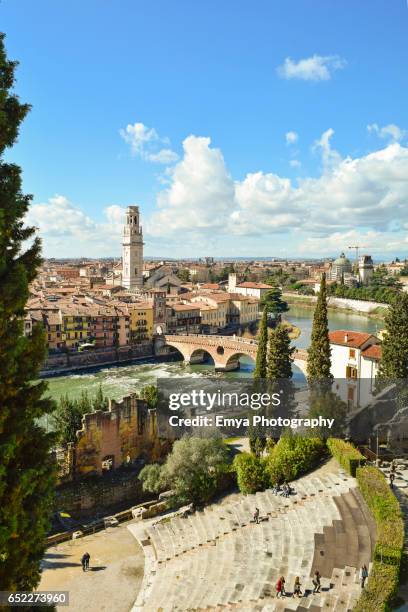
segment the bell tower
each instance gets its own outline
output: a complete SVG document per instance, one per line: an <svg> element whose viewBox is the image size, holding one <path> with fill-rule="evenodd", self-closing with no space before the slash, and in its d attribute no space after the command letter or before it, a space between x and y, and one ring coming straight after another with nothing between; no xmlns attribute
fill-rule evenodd
<svg viewBox="0 0 408 612"><path fill-rule="evenodd" d="M139 206L128 206L126 212L126 221L123 229L122 254L122 285L127 289L132 290L142 288L143 284L143 239L142 228L139 224L140 219Z"/></svg>

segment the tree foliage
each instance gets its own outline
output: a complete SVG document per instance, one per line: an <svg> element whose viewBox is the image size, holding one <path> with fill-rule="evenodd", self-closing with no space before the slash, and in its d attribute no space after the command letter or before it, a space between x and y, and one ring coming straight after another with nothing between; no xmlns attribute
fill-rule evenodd
<svg viewBox="0 0 408 612"><path fill-rule="evenodd" d="M267 379L270 381L275 381L281 379L288 379L292 378L292 357L295 347L291 347L291 342L287 328L280 324L276 328L271 331L269 338L268 354L267 373Z"/></svg>
<svg viewBox="0 0 408 612"><path fill-rule="evenodd" d="M243 494L252 494L264 489L267 483L265 468L265 460L257 455L250 453L240 453L234 458L233 467L236 471L238 487Z"/></svg>
<svg viewBox="0 0 408 612"><path fill-rule="evenodd" d="M332 380L331 367L331 351L329 337L327 306L326 278L323 272L320 285L320 289L314 313L311 337L311 344L308 350L307 372L308 380L311 382L318 380Z"/></svg>
<svg viewBox="0 0 408 612"><path fill-rule="evenodd" d="M380 381L389 379L398 380L403 380L408 378L408 294L402 292L399 298L389 308L385 316L385 331L382 343L382 353L378 378Z"/></svg>
<svg viewBox="0 0 408 612"><path fill-rule="evenodd" d="M157 493L160 489L169 488L173 492L175 501L179 503L188 503L193 502L198 504L207 502L215 494L220 477L228 470L229 460L229 454L226 446L221 439L200 438L185 436L174 443L172 451L168 456L163 466L142 470L139 476L143 482L144 489Z"/></svg>
<svg viewBox="0 0 408 612"><path fill-rule="evenodd" d="M326 447L324 442L319 438L306 437L298 435L289 434L281 437L278 443L274 446L267 459L266 464L266 469L268 473L271 484L281 483L295 479L316 466L326 452Z"/></svg>
<svg viewBox="0 0 408 612"><path fill-rule="evenodd" d="M264 293L261 299L261 305L270 313L277 315L288 311L289 309L287 302L282 299L282 292L279 286L274 286L269 290Z"/></svg>
<svg viewBox="0 0 408 612"><path fill-rule="evenodd" d="M156 408L158 403L158 390L156 385L151 384L145 386L141 391L140 395L141 399L144 399L147 403L149 408Z"/></svg>
<svg viewBox="0 0 408 612"><path fill-rule="evenodd" d="M43 332L39 327L34 327L31 338L23 336L24 308L29 295L28 285L35 279L41 260L39 239L35 235L35 228L23 224L32 197L21 193L21 170L16 164L4 162L4 152L16 142L20 125L29 110L29 106L21 103L13 91L16 62L8 61L4 46L4 35L0 35L0 357L0 585L3 590L31 590L38 584L40 576L39 565L43 555L54 491L54 468L50 452L54 435L46 433L39 423L41 418L53 411L53 402L45 396L46 382L37 382L40 368L46 355L46 344Z"/></svg>
<svg viewBox="0 0 408 612"><path fill-rule="evenodd" d="M76 432L82 428L82 422L83 416L96 410L108 410L108 400L104 395L100 384L95 398L91 399L86 391L83 391L78 399L72 399L66 394L59 399L57 407L53 417L55 428L58 435L59 442L63 444L73 443L77 441Z"/></svg>
<svg viewBox="0 0 408 612"><path fill-rule="evenodd" d="M262 314L262 317L260 322L258 342L258 347L255 368L253 376L255 380L262 380L266 378L267 368L268 335L267 316L267 309L265 308Z"/></svg>

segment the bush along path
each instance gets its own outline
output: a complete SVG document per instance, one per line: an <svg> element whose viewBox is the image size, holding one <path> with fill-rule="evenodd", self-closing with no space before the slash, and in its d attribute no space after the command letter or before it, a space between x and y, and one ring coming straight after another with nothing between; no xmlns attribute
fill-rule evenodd
<svg viewBox="0 0 408 612"><path fill-rule="evenodd" d="M395 599L395 610L406 610L408 607L408 461L400 460L397 463L395 473L396 477L394 483L393 491L400 505L404 524L404 540L401 565L400 577L400 581L397 595ZM381 470L388 481L391 470L391 465L389 464L381 468Z"/></svg>
<svg viewBox="0 0 408 612"><path fill-rule="evenodd" d="M377 467L364 465L366 460L352 444L336 439L328 439L328 447L334 457L338 458L345 469L350 473L355 472L362 496L365 501L376 524L377 538L371 569L367 584L359 600L354 608L354 612L384 612L398 609L398 605L403 603L402 599L398 600L397 594L399 588L400 572L404 543L404 524L400 506L397 498L391 489L384 474ZM407 482L405 486L408 486L408 468L407 471Z"/></svg>

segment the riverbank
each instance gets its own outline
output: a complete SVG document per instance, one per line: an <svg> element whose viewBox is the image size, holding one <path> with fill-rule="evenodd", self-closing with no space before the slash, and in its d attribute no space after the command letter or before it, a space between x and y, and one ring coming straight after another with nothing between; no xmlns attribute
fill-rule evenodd
<svg viewBox="0 0 408 612"><path fill-rule="evenodd" d="M327 305L328 309L333 310L341 311L346 313L362 315L371 318L379 320L384 320L389 304L372 302L360 300L354 300L346 298L340 298L333 296L328 297ZM300 306L313 309L317 300L317 296L307 296L287 292L282 294L286 302L293 305Z"/></svg>
<svg viewBox="0 0 408 612"><path fill-rule="evenodd" d="M148 359L154 357L153 343L150 341L131 346L109 347L98 348L87 352L75 352L53 353L49 354L41 370L40 375L43 378L64 375L68 375L86 370L91 370L95 368L107 367L115 365L125 365Z"/></svg>

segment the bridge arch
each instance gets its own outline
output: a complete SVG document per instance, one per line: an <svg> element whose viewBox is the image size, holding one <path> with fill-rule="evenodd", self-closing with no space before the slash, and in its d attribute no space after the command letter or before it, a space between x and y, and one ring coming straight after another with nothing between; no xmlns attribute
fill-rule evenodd
<svg viewBox="0 0 408 612"><path fill-rule="evenodd" d="M251 361L255 366L256 357L247 353L243 352L236 352L229 355L226 360L225 369L228 371L241 368L241 358L243 357Z"/></svg>
<svg viewBox="0 0 408 612"><path fill-rule="evenodd" d="M191 353L189 359L189 363L192 364L206 363L210 363L214 364L214 358L212 354L208 350L200 348L195 348Z"/></svg>
<svg viewBox="0 0 408 612"><path fill-rule="evenodd" d="M255 340L232 336L198 335L193 334L179 335L166 335L159 336L161 346L166 345L179 351L187 363L202 363L206 358L211 357L214 363L215 369L219 371L236 369L240 367L240 357L244 356L256 362L256 357L258 344ZM307 350L298 347L294 354L294 365L298 367L306 377Z"/></svg>

